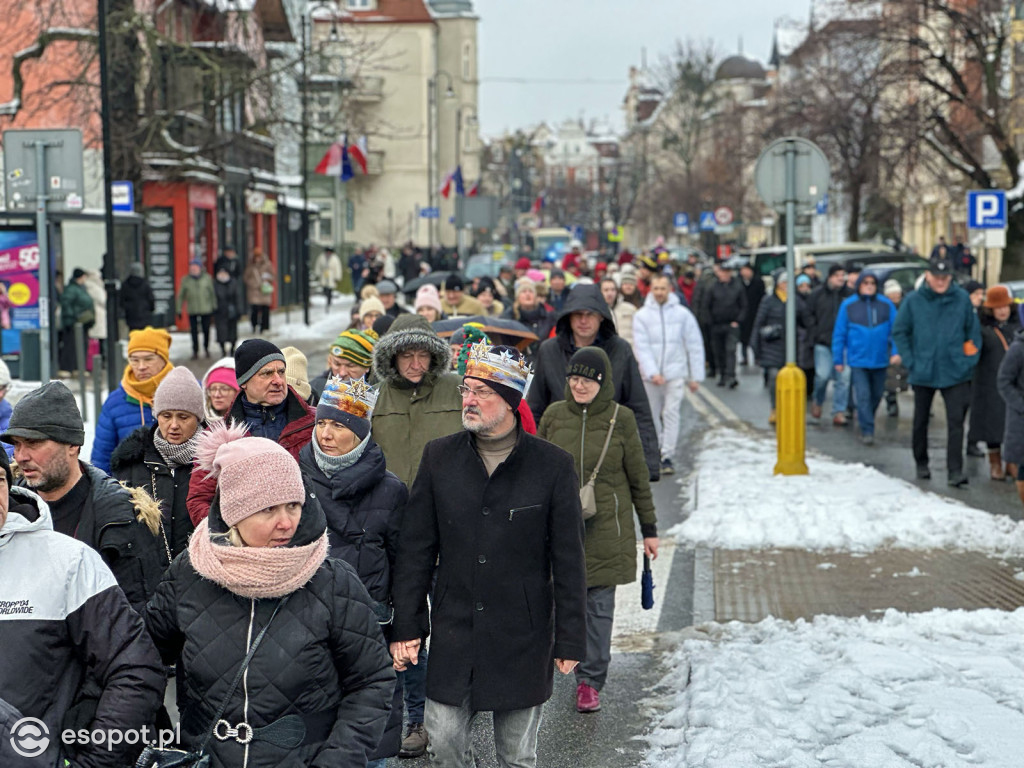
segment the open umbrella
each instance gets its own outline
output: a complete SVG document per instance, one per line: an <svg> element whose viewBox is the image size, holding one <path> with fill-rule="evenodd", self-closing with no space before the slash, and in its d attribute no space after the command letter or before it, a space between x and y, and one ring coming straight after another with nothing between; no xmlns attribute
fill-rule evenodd
<svg viewBox="0 0 1024 768"><path fill-rule="evenodd" d="M473 323L479 325L482 331L488 335L494 343L515 347L523 352L529 344L538 339L535 333L526 325L510 318L478 316L463 316L444 319L431 324L440 337L447 338L468 323Z"/></svg>
<svg viewBox="0 0 1024 768"><path fill-rule="evenodd" d="M448 271L435 271L423 276L406 282L402 288L402 292L409 295L414 294L422 286L426 284L432 284L440 290L448 276L455 273Z"/></svg>

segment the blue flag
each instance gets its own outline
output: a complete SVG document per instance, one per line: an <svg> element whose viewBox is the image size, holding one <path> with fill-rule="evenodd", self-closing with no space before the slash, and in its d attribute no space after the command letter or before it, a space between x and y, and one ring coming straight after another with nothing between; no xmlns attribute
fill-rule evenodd
<svg viewBox="0 0 1024 768"><path fill-rule="evenodd" d="M456 195L465 196L465 190L463 178L461 170L461 166L458 165L452 177L455 186Z"/></svg>
<svg viewBox="0 0 1024 768"><path fill-rule="evenodd" d="M343 145L341 152L342 161L341 166L340 181L345 182L354 177L354 171L349 153L347 147Z"/></svg>

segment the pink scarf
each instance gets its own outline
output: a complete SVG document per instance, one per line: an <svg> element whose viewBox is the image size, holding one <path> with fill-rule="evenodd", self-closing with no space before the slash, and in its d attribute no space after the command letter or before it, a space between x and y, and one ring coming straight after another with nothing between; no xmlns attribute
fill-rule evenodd
<svg viewBox="0 0 1024 768"><path fill-rule="evenodd" d="M211 539L208 520L204 519L197 527L189 543L189 559L200 575L243 597L250 598L277 598L293 593L309 581L327 557L329 548L327 533L308 545L293 547L255 548L216 544Z"/></svg>

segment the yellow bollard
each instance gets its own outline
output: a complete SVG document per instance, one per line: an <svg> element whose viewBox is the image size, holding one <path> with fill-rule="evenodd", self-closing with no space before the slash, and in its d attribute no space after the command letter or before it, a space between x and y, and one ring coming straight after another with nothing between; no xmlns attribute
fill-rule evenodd
<svg viewBox="0 0 1024 768"><path fill-rule="evenodd" d="M793 363L789 363L778 372L776 383L777 443L777 462L774 469L774 474L795 475L809 474L805 459L806 417L806 377L804 371Z"/></svg>

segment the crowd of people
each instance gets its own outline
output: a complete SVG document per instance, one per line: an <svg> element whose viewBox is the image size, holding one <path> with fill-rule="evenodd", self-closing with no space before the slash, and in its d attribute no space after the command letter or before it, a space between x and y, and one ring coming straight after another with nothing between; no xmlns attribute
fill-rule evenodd
<svg viewBox="0 0 1024 768"><path fill-rule="evenodd" d="M148 326L130 331L123 379L102 405L88 462L81 454L86 432L74 396L62 382L51 382L19 399L4 426L0 504L0 634L47 652L0 660L0 731L23 717L38 717L52 733L121 731L177 722L181 749L208 756L211 765L382 766L389 757L429 754L435 766L471 766L470 728L478 711L493 712L496 754L503 765L534 765L542 707L552 694L554 672L575 675L577 712L597 712L609 671L615 587L637 580L639 554L658 556L657 521L650 484L673 469L680 391L703 380L703 340L668 276L626 264L611 283L529 263L495 279L465 280L454 271L441 286L424 285L407 310L391 277L367 284L352 327L343 321L320 373L294 348L278 348L253 320L255 337L226 346L201 379L171 360L168 331ZM207 351L208 319L227 305L243 314L236 255L225 255L215 282L199 263L182 279L178 305L192 320L193 357ZM125 765L137 757L140 742L66 744L56 738L45 748L45 759L71 766ZM536 340L508 338L468 322L443 339L431 322L469 314L514 319L533 330Z"/></svg>

